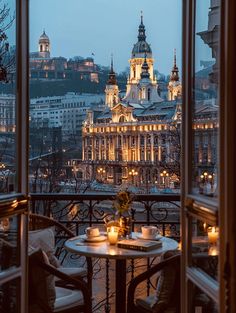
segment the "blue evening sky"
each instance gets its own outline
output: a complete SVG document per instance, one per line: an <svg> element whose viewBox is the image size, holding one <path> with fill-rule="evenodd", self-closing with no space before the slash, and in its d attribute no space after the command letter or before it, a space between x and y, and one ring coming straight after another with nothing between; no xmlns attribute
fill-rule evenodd
<svg viewBox="0 0 236 313"><path fill-rule="evenodd" d="M114 56L114 65L117 72L123 71L129 65L128 60L130 57L133 44L137 41L138 27L140 23L140 11L143 10L144 22L146 28L147 42L151 44L152 49L155 60L155 68L167 75L171 70L173 62L173 52L176 47L177 53L177 63L181 68L181 49L182 23L181 19L182 9L181 0L120 0L118 1L106 0L30 0L30 51L37 51L38 47L38 39L44 28L51 41L51 56L57 56L72 57L78 55L85 57L95 54L95 62L106 66L110 64L110 56L112 52Z"/></svg>

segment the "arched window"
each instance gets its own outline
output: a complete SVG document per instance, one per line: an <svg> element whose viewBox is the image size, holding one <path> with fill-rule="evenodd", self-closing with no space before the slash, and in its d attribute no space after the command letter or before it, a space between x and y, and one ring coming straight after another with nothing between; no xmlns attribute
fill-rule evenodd
<svg viewBox="0 0 236 313"><path fill-rule="evenodd" d="M43 50L43 46L41 44L40 46L40 52L44 51Z"/></svg>
<svg viewBox="0 0 236 313"><path fill-rule="evenodd" d="M148 101L150 101L150 96L151 92L150 88L148 88Z"/></svg>
<svg viewBox="0 0 236 313"><path fill-rule="evenodd" d="M143 98L142 97L142 90L140 88L139 93L139 99Z"/></svg>
<svg viewBox="0 0 236 313"><path fill-rule="evenodd" d="M125 116L121 115L123 116L120 116L119 121L121 123L127 122L126 121Z"/></svg>

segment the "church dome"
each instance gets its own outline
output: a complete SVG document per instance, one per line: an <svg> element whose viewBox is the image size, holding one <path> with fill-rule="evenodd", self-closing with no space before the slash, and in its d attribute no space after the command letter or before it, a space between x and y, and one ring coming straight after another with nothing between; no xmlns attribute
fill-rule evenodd
<svg viewBox="0 0 236 313"><path fill-rule="evenodd" d="M145 27L143 23L143 17L141 14L141 22L139 26L138 35L138 41L134 46L132 52L132 57L135 57L137 53L138 54L144 54L142 53L151 54L152 52L150 45L146 42L146 40Z"/></svg>
<svg viewBox="0 0 236 313"><path fill-rule="evenodd" d="M134 46L132 52L133 57L136 54L143 53L147 52L145 53L152 53L152 51L150 45L145 41L138 41Z"/></svg>
<svg viewBox="0 0 236 313"><path fill-rule="evenodd" d="M44 30L43 33L40 37L39 39L39 43L44 42L44 43L47 42L49 43L49 38L46 34Z"/></svg>

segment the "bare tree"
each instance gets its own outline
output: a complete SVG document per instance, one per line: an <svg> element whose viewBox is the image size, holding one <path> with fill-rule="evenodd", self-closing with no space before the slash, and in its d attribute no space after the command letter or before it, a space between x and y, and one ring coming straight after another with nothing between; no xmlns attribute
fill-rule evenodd
<svg viewBox="0 0 236 313"><path fill-rule="evenodd" d="M164 146L164 150L163 157L160 163L160 166L162 170L166 170L169 174L171 176L176 176L176 177L180 182L181 174L180 168L181 154L181 123L180 123L176 121L173 121L168 124L167 125L167 129L165 133L163 134Z"/></svg>
<svg viewBox="0 0 236 313"><path fill-rule="evenodd" d="M0 0L0 81L7 83L15 71L15 56L10 54L9 51L9 45L8 38L6 34L7 30L12 26L13 22L15 19L15 14L12 16L10 16L10 9L8 5L4 3Z"/></svg>

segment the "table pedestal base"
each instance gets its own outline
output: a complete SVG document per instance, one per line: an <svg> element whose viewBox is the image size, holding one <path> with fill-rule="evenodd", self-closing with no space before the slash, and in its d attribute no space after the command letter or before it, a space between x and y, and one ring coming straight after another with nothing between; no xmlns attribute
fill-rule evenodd
<svg viewBox="0 0 236 313"><path fill-rule="evenodd" d="M115 304L116 308L116 312L125 313L126 311L126 260L124 259L120 259L122 260L117 259L116 262L116 300Z"/></svg>

